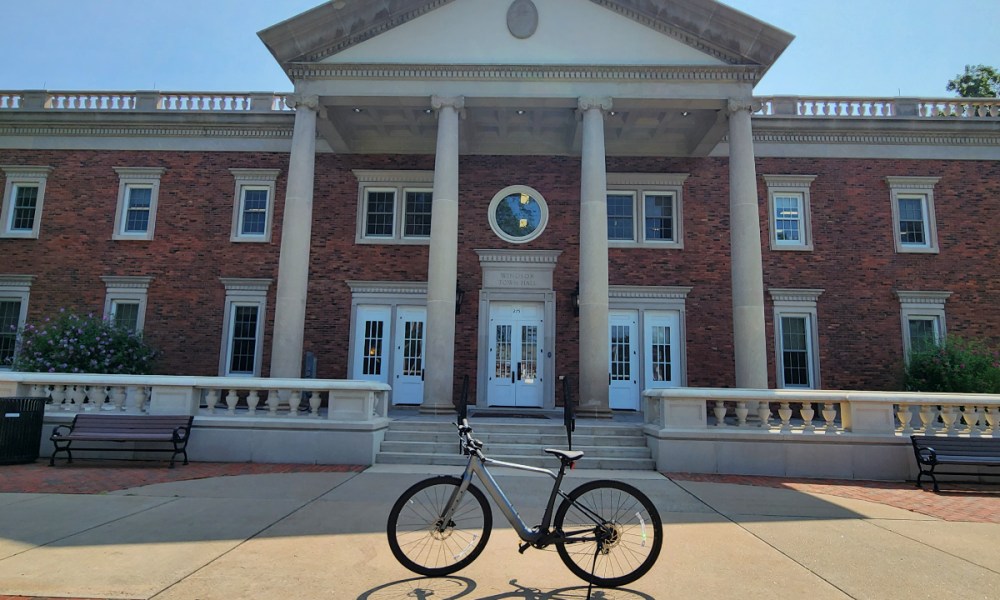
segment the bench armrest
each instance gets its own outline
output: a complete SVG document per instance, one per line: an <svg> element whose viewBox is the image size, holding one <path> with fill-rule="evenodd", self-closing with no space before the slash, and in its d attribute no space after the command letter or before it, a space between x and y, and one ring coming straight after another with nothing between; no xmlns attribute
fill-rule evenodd
<svg viewBox="0 0 1000 600"><path fill-rule="evenodd" d="M70 433L73 429L67 425L57 425L53 430L50 436L50 440L64 436L66 433Z"/></svg>
<svg viewBox="0 0 1000 600"><path fill-rule="evenodd" d="M173 430L173 437L175 441L179 441L187 439L189 435L189 429L186 427L178 427Z"/></svg>
<svg viewBox="0 0 1000 600"><path fill-rule="evenodd" d="M926 464L937 464L937 452L933 448L929 447L925 447L917 449L917 456L919 461Z"/></svg>

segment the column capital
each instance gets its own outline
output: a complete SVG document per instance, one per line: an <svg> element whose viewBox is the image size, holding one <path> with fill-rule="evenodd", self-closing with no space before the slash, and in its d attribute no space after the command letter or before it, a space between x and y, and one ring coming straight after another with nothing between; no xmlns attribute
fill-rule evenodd
<svg viewBox="0 0 1000 600"><path fill-rule="evenodd" d="M313 110L318 112L320 107L319 98L317 95L309 95L293 94L286 97L285 101L286 105L293 109L297 109L301 107Z"/></svg>
<svg viewBox="0 0 1000 600"><path fill-rule="evenodd" d="M433 95L431 98L431 107L438 113L443 107L451 107L462 117L464 117L465 111L465 96L452 96L454 97Z"/></svg>
<svg viewBox="0 0 1000 600"><path fill-rule="evenodd" d="M581 113L591 109L597 109L602 111L610 111L614 105L611 97L580 97L578 100L578 111Z"/></svg>
<svg viewBox="0 0 1000 600"><path fill-rule="evenodd" d="M728 111L730 114L742 111L746 111L752 114L758 111L763 107L762 103L752 98L730 98L728 101Z"/></svg>

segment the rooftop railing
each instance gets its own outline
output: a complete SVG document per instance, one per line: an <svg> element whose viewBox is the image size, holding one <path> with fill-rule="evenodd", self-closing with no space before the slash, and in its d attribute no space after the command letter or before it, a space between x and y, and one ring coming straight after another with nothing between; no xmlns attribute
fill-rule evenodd
<svg viewBox="0 0 1000 600"><path fill-rule="evenodd" d="M267 92L241 92L237 93L137 91L133 92L28 90L24 91L0 91L0 111L11 110L39 111L154 112L243 113L291 112L286 100L290 94ZM754 114L761 117L881 119L906 118L931 119L935 118L968 119L1000 118L1000 98L879 98L769 96L756 98L762 107Z"/></svg>

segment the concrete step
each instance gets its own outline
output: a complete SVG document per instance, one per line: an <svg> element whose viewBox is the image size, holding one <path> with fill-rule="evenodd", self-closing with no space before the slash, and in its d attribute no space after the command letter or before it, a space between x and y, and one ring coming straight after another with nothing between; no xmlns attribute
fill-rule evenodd
<svg viewBox="0 0 1000 600"><path fill-rule="evenodd" d="M508 433L525 434L529 433L557 435L561 434L565 437L565 428L561 422L536 422L530 419L531 423L512 422L473 422L474 434L477 438L488 433ZM573 436L580 435L630 436L642 431L640 425L617 425L613 424L597 425L577 423ZM447 433L457 436L456 427L449 422L412 420L396 420L391 423L390 428L395 431L417 431Z"/></svg>
<svg viewBox="0 0 1000 600"><path fill-rule="evenodd" d="M384 441L380 447L380 452L411 452L423 454L453 454L458 452L458 443L418 442L406 442ZM574 444L574 450L579 450L585 452L587 458L594 456L605 458L650 458L651 454L647 447L634 447L618 446L614 447L600 446L587 446ZM542 448L548 447L565 448L565 446L542 446L535 444L505 444L485 443L484 452L491 457L495 455L524 456L546 456Z"/></svg>
<svg viewBox="0 0 1000 600"><path fill-rule="evenodd" d="M440 465L461 467L467 464L468 458L457 453L448 455L440 454L425 454L406 452L379 452L376 458L376 463L383 464L405 464ZM586 457L577 463L577 467L583 469L638 470L654 470L655 464L652 459ZM511 462L546 468L554 470L558 469L559 463L555 458L547 455L539 456L517 456L495 455L490 458L502 461Z"/></svg>
<svg viewBox="0 0 1000 600"><path fill-rule="evenodd" d="M487 444L496 443L514 443L527 440L548 447L564 447L568 444L565 432L557 434L539 433L528 436L517 433L482 433L475 431L475 437ZM574 446L623 446L646 447L645 437L633 434L629 436L595 435L582 435L574 432L572 439ZM389 429L385 437L385 441L400 441L448 443L458 444L458 435L454 432L442 433L430 431L413 431Z"/></svg>

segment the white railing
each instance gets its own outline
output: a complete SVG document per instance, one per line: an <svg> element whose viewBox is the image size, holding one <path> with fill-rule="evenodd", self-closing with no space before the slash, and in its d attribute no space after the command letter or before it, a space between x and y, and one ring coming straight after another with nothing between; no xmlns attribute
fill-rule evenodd
<svg viewBox="0 0 1000 600"><path fill-rule="evenodd" d="M644 417L646 425L665 431L720 430L734 433L751 430L779 433L834 435L849 433L901 436L916 434L1000 438L1000 395L974 394L931 394L908 392L863 392L808 390L756 390L713 388L677 388L644 391Z"/></svg>
<svg viewBox="0 0 1000 600"><path fill-rule="evenodd" d="M891 118L936 118L943 117L965 119L994 118L1000 117L1000 98L959 98L937 99L902 98L801 97L791 96L756 97L761 106L755 114L759 116L824 118L884 119Z"/></svg>
<svg viewBox="0 0 1000 600"><path fill-rule="evenodd" d="M286 102L287 95L268 92L162 92L156 91L140 92L74 91L0 91L0 110L8 109L17 110L123 112L183 112L238 113L287 112L291 111Z"/></svg>
<svg viewBox="0 0 1000 600"><path fill-rule="evenodd" d="M4 92L0 91L0 110L15 109L20 108L21 98L21 92Z"/></svg>
<svg viewBox="0 0 1000 600"><path fill-rule="evenodd" d="M184 414L207 416L251 418L308 418L341 421L368 421L387 418L389 385L374 382L345 380L242 378L234 377L137 376L123 375L26 373L9 372L0 374L0 396L44 396L50 400L46 407L47 414L106 411L159 414Z"/></svg>

